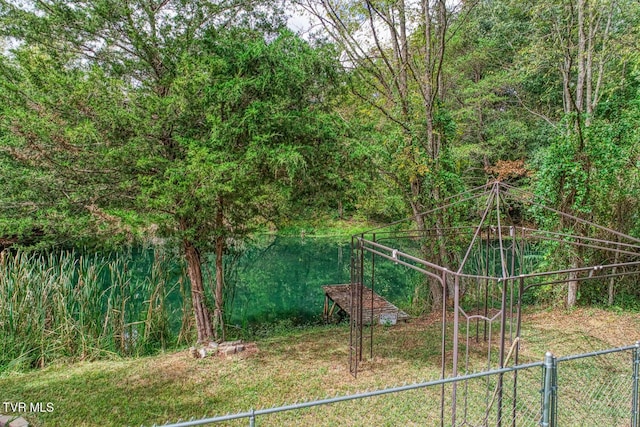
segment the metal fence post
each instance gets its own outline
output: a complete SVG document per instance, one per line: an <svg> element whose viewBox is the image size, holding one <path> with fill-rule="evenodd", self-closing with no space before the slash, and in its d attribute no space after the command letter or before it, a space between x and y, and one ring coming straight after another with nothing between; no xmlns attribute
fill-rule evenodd
<svg viewBox="0 0 640 427"><path fill-rule="evenodd" d="M557 419L558 415L558 411L557 407L558 403L558 359L555 357L553 357L552 362L553 365L552 370L552 404L551 411L552 409L551 427L557 427L558 424Z"/></svg>
<svg viewBox="0 0 640 427"><path fill-rule="evenodd" d="M640 341L637 341L632 351L633 357L632 397L632 418L631 427L639 427L640 422L639 403L638 399L639 391L639 381L640 359Z"/></svg>
<svg viewBox="0 0 640 427"><path fill-rule="evenodd" d="M554 408L555 404L554 400L555 388L554 384L555 370L555 359L551 353L547 352L544 359L543 378L542 401L542 415L540 425L543 427L550 427L554 426Z"/></svg>
<svg viewBox="0 0 640 427"><path fill-rule="evenodd" d="M251 414L249 420L249 427L255 427L255 413L254 409L251 409Z"/></svg>

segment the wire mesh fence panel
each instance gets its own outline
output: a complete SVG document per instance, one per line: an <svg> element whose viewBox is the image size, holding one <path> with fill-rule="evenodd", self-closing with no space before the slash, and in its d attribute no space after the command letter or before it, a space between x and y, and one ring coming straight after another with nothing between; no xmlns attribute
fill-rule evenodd
<svg viewBox="0 0 640 427"><path fill-rule="evenodd" d="M637 390L640 367L639 351L640 344L556 359L548 352L543 361L491 371L466 374L460 377L389 388L290 405L171 425L182 427L209 424L228 426L359 426L366 425L389 426L503 427L568 426L640 426L637 412L640 398ZM251 414L256 416L250 421Z"/></svg>
<svg viewBox="0 0 640 427"><path fill-rule="evenodd" d="M506 426L520 426L518 427L538 426L540 422L540 418L541 382L542 372L541 368L528 368L530 369L519 370L508 376L506 374L503 389L503 407L504 407L501 425Z"/></svg>
<svg viewBox="0 0 640 427"><path fill-rule="evenodd" d="M540 419L540 393L541 367L534 367L501 374L495 374L461 381L456 384L455 424L452 418L444 425L467 426L538 426ZM448 389L453 392L454 386L449 384ZM447 400L452 401L452 397Z"/></svg>
<svg viewBox="0 0 640 427"><path fill-rule="evenodd" d="M339 402L308 408L257 416L255 420L255 427L298 426L316 426L320 427L345 426L361 426L365 425L380 426L440 426L440 387L429 387L351 401ZM250 424L247 419L217 424L227 426L246 426Z"/></svg>
<svg viewBox="0 0 640 427"><path fill-rule="evenodd" d="M559 359L557 366L557 426L587 426L591 425L612 426L631 426L632 411L633 373L632 365L633 361L631 351L623 351L586 358L580 358L565 360Z"/></svg>

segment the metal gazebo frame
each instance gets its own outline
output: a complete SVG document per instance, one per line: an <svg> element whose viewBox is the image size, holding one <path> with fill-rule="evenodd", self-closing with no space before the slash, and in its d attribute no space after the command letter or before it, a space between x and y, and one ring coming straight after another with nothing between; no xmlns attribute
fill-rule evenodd
<svg viewBox="0 0 640 427"><path fill-rule="evenodd" d="M543 286L574 284L591 281L613 280L640 275L640 239L627 235L567 213L545 206L544 201L532 194L502 182L496 181L446 199L441 206L420 214L426 225L430 221L433 226L417 230L405 226L414 223L415 217L352 236L349 366L352 375L357 376L366 338L369 342L369 357L373 356L374 307L364 307L363 294L368 284L373 292L375 286L376 260L387 260L422 273L426 280L442 289L441 377L455 376L471 370L501 368L519 363L522 303L527 291ZM530 254L542 245L559 253L565 264L546 260L544 267L539 256ZM486 344L486 363L478 367L476 358L470 357L469 350L474 342ZM497 390L498 420L502 420L502 375ZM537 212L536 218L546 218L544 229L535 228L530 218L531 212ZM367 310L371 310L369 334L365 338L363 314ZM456 425L456 386L452 390L452 425ZM445 390L441 394L441 425L444 425ZM479 222L475 223L464 215L470 211L476 211ZM436 249L446 247L449 258L441 256ZM446 226L455 217L456 226ZM447 317L452 317L452 325L447 324ZM514 396L518 378L514 378Z"/></svg>

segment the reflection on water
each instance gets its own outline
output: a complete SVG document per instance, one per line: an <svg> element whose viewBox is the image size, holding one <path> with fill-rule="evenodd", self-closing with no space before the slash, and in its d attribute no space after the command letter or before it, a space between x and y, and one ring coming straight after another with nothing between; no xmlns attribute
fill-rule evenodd
<svg viewBox="0 0 640 427"><path fill-rule="evenodd" d="M228 326L241 329L284 321L294 325L321 322L324 300L323 285L350 283L351 240L350 236L317 238L286 237L264 235L236 243L225 255L225 311ZM168 313L170 328L175 334L179 331L183 315L181 308L184 293L188 287L188 280L179 252L169 249L138 248L111 256L126 261L124 270L131 293L128 298L127 323L133 323L146 317L152 288L139 285L145 283L154 284L159 281L163 283ZM375 271L375 291L404 310L410 311L417 284L421 283L421 274L377 257ZM215 255L209 254L204 265L203 272L209 302L213 307L213 289L215 285ZM108 289L114 281L107 269L101 269L100 281L102 289ZM365 264L365 284L370 287L371 281L370 262Z"/></svg>
<svg viewBox="0 0 640 427"><path fill-rule="evenodd" d="M259 323L270 323L285 319L295 324L321 321L324 301L323 285L348 283L350 279L350 238L307 238L264 236L255 240L243 250L232 269L227 269L227 284L235 291L228 295L227 313L230 319L229 324L241 327ZM412 294L418 275L408 269L398 268L391 263L379 262L376 266L375 290L389 298L397 305L406 307Z"/></svg>
<svg viewBox="0 0 640 427"><path fill-rule="evenodd" d="M225 309L228 326L241 329L285 321L290 325L321 322L324 300L323 285L350 283L351 238L347 236L341 237L307 238L266 235L236 243L225 256ZM373 280L376 292L406 312L415 315L427 307L429 285L420 273L376 256ZM169 304L171 329L178 332L182 318L179 280L184 284L188 282L178 254L155 250L155 256L165 258L164 268L156 270L162 272ZM154 258L154 250L139 250L130 255L136 260L127 266L131 274L139 280L148 280L155 283L149 275ZM215 271L213 254L209 254L203 270L209 300L212 306ZM473 251L464 273L477 274L486 274L486 266L477 266L480 254ZM419 245L415 242L388 240L384 244L417 253ZM141 306L133 312L146 313L145 302L150 298L136 290L130 302ZM371 254L366 254L364 273L365 285L372 286ZM488 266L497 271L501 265L495 248L491 245ZM506 253L506 260L511 264L510 254ZM515 260L516 267L520 264L520 260Z"/></svg>
<svg viewBox="0 0 640 427"><path fill-rule="evenodd" d="M350 246L348 240L280 237L271 236L258 239L246 248L236 263L234 271L228 272L229 284L236 289L228 304L230 324L241 326L266 322L270 323L282 319L288 319L296 323L304 323L316 320L321 317L324 296L321 286L329 284L347 283L349 279L349 262Z"/></svg>
<svg viewBox="0 0 640 427"><path fill-rule="evenodd" d="M271 323L285 319L295 324L320 321L324 302L323 285L350 283L350 237L338 238L310 238L263 236L246 244L232 268L226 270L228 288L235 291L227 296L227 314L230 320L229 324L240 327L264 323ZM375 258L375 270L372 278L371 254L367 253L364 265L364 285L371 286L372 279L376 292L406 312L415 315L426 309L429 299L428 282L422 274L379 256ZM492 242L472 249L463 272L467 274L492 275L498 278L501 274L502 260L498 243ZM514 254L507 250L503 251L507 270L519 273L535 271L540 260L539 249L534 245L527 245L522 254ZM420 257L419 242L406 239L386 239L384 243ZM458 264L466 252L466 247L457 254ZM475 283L481 287L484 281ZM478 303L470 300L466 303Z"/></svg>
<svg viewBox="0 0 640 427"><path fill-rule="evenodd" d="M0 264L0 312L0 370L14 361L27 367L42 366L43 361L70 357L87 358L100 357L104 352L124 354L147 354L172 345L191 341L189 325L193 326L193 313L183 310L190 298L183 260L177 248L163 247L128 248L115 253L60 252L38 253L7 252ZM320 321L324 302L323 285L349 282L350 239L262 237L233 244L225 258L227 325L251 332L271 329L270 324L282 323L286 326ZM398 269L390 263L391 269L379 268L376 290L386 296L400 307L410 283L404 275L408 269ZM213 305L211 280L215 273L210 253L204 265L208 304Z"/></svg>

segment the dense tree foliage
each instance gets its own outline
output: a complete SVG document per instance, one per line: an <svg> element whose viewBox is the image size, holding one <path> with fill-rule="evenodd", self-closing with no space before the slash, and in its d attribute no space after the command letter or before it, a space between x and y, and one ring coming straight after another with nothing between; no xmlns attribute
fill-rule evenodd
<svg viewBox="0 0 640 427"><path fill-rule="evenodd" d="M200 340L208 340L223 328L223 256L230 239L243 237L261 227L275 227L284 219L335 216L381 221L412 215L418 228L440 231L455 224L456 218L420 216L448 195L493 179L509 179L544 196L556 207L626 233L640 235L638 165L640 101L640 56L637 49L640 7L632 0L548 0L541 2L508 0L442 1L367 1L301 0L296 3L313 16L317 37L310 43L282 28L282 17L271 4L252 2L57 0L23 2L0 0L0 17L4 51L0 61L0 201L0 235L7 241L80 245L95 241L116 243L156 233L171 237L181 246L188 268ZM456 255L442 244L422 247L423 253L441 262ZM209 254L215 259L215 284L210 288L203 283L201 266ZM432 307L437 310L443 290L434 282L430 287ZM575 251L566 261L577 267L587 255ZM579 301L577 282L570 290L569 305ZM613 304L616 293L613 283L606 298Z"/></svg>
<svg viewBox="0 0 640 427"><path fill-rule="evenodd" d="M305 169L319 155L328 163L340 133L340 126L326 107L338 78L330 50L312 47L280 26L275 18L250 13L245 5L186 2L131 3L95 1L83 3L50 0L22 7L4 1L2 15L5 34L20 42L2 61L2 125L5 168L13 175L28 174L2 190L9 201L25 209L33 208L28 231L38 230L59 241L61 228L69 227L67 235L96 235L86 224L107 230L148 232L149 225L180 242L187 266L199 341L211 340L223 326L223 255L228 238L241 238L278 211L307 178ZM211 316L208 289L202 282L202 253L215 252L216 278ZM136 220L148 230L134 227ZM12 230L16 221L8 222Z"/></svg>

